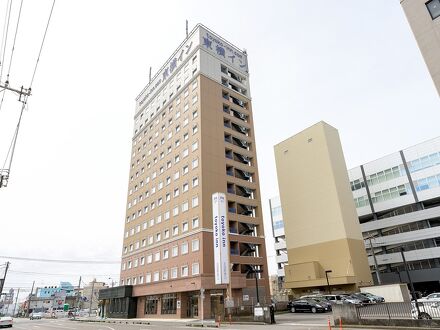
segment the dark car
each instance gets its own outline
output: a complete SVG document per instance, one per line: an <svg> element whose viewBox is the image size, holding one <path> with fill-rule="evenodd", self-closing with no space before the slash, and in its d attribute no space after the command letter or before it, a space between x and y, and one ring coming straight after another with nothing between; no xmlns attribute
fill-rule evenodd
<svg viewBox="0 0 440 330"><path fill-rule="evenodd" d="M359 293L354 293L350 295L350 296L360 300L362 304L368 304L373 303L375 302L371 299Z"/></svg>
<svg viewBox="0 0 440 330"><path fill-rule="evenodd" d="M310 300L314 301L318 304L322 306L325 310L326 311L332 311L332 304L325 299L326 298L316 297L312 297L307 299Z"/></svg>
<svg viewBox="0 0 440 330"><path fill-rule="evenodd" d="M289 311L293 313L298 312L310 312L314 313L321 312L325 312L326 308L321 304L314 300L310 299L299 299L297 300L291 301L288 303L288 307Z"/></svg>

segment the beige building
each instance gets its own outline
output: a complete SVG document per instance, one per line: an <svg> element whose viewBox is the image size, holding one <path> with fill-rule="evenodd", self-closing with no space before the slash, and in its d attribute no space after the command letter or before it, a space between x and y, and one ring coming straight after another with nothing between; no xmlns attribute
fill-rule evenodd
<svg viewBox="0 0 440 330"><path fill-rule="evenodd" d="M94 311L98 309L99 303L99 298L98 300L99 292L100 290L108 288L108 284L94 280L84 287L81 294L82 300L80 304L81 308L84 309L89 309L91 306L91 310Z"/></svg>
<svg viewBox="0 0 440 330"><path fill-rule="evenodd" d="M320 122L274 146L280 195L284 218L289 220L284 222L288 262L285 268L285 287L291 289L297 295L320 291L355 291L359 286L372 285L372 280L359 224L351 191L342 149L337 130L324 122Z"/></svg>
<svg viewBox="0 0 440 330"><path fill-rule="evenodd" d="M410 25L427 66L439 95L440 95L440 21L440 0L400 0L402 6Z"/></svg>
<svg viewBox="0 0 440 330"><path fill-rule="evenodd" d="M137 298L137 317L197 317L212 318L224 313L225 285L216 285L214 281L214 264L212 222L212 193L219 192L226 193L228 209L232 294L236 302L256 295L255 276L259 277L259 299L269 296L269 288L252 109L246 53L203 26L197 25L137 97L131 157L120 284L133 286L132 296Z"/></svg>

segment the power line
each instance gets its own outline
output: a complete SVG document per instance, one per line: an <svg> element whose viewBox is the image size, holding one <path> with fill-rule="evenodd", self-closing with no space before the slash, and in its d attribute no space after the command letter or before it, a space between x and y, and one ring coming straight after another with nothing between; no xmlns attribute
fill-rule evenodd
<svg viewBox="0 0 440 330"><path fill-rule="evenodd" d="M50 13L47 23L43 38L40 48L36 63L32 77L29 87L29 89L31 89L35 76L35 75L38 65L43 47L46 36L48 29L49 25L52 15L53 10L56 0L53 0L53 2Z"/></svg>
<svg viewBox="0 0 440 330"><path fill-rule="evenodd" d="M92 261L94 260L74 260L58 259L54 259L32 258L21 257L7 256L0 256L0 258L5 259L19 260L26 261L36 261L40 262L59 263L66 263L87 264L118 264L121 262L120 261L98 260Z"/></svg>
<svg viewBox="0 0 440 330"><path fill-rule="evenodd" d="M98 274L89 274L71 273L67 274L61 273L52 273L36 272L26 271L10 270L11 273L23 274L34 275L42 275L61 276L80 276L78 275L87 276L102 276L119 275L119 273Z"/></svg>
<svg viewBox="0 0 440 330"><path fill-rule="evenodd" d="M12 64L12 61L14 53L16 41L18 29L20 21L22 8L23 2L23 0L21 0L18 16L15 32L13 43L9 65L7 76L7 80L9 80L9 77Z"/></svg>
<svg viewBox="0 0 440 330"><path fill-rule="evenodd" d="M4 65L4 59L6 51L7 42L9 29L10 20L12 4L12 0L10 0L9 4L9 8L7 21L6 28L6 33L4 30L4 40L3 51L1 63L0 76L0 83L2 78Z"/></svg>

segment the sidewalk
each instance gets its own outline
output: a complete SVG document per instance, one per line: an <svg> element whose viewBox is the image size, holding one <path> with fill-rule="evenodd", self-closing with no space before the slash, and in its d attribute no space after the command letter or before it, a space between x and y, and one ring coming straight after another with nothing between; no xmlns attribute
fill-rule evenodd
<svg viewBox="0 0 440 330"><path fill-rule="evenodd" d="M74 319L70 319L71 321L84 322L92 322L111 323L134 324L150 324L150 322L162 322L181 323L202 322L197 319L175 319L153 318L134 318L130 319L114 318L108 318L102 319L104 318L90 317L78 317ZM207 324L211 322L214 323L214 321L208 320L204 322Z"/></svg>

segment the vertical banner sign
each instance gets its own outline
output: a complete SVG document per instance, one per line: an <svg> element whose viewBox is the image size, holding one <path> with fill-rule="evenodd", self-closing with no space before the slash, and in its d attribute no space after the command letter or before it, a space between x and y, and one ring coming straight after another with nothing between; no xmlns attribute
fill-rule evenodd
<svg viewBox="0 0 440 330"><path fill-rule="evenodd" d="M228 222L226 214L226 196L222 193L214 193L212 196L213 218L213 233L215 277L215 284L229 284L230 280L229 242L228 235L229 231L228 226Z"/></svg>

